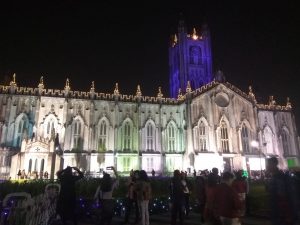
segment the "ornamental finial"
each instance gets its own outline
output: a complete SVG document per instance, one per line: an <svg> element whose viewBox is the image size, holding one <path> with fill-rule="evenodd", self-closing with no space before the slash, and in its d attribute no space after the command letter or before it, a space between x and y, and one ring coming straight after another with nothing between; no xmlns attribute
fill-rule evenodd
<svg viewBox="0 0 300 225"><path fill-rule="evenodd" d="M114 95L119 95L118 83L115 84Z"/></svg>
<svg viewBox="0 0 300 225"><path fill-rule="evenodd" d="M273 106L277 103L276 102L274 98L274 96L269 96L269 106Z"/></svg>
<svg viewBox="0 0 300 225"><path fill-rule="evenodd" d="M174 38L174 43L176 44L178 41L177 35L175 33Z"/></svg>
<svg viewBox="0 0 300 225"><path fill-rule="evenodd" d="M252 86L249 86L249 91L248 95L256 104L257 102L255 96L252 89Z"/></svg>
<svg viewBox="0 0 300 225"><path fill-rule="evenodd" d="M10 86L17 86L16 81L16 73L14 73L13 76L13 80L10 82Z"/></svg>
<svg viewBox="0 0 300 225"><path fill-rule="evenodd" d="M179 88L178 93L177 101L178 99L179 101L184 99L184 96L182 94L181 88Z"/></svg>
<svg viewBox="0 0 300 225"><path fill-rule="evenodd" d="M290 98L288 96L287 99L286 108L291 109L292 107L292 103L291 105Z"/></svg>
<svg viewBox="0 0 300 225"><path fill-rule="evenodd" d="M193 28L193 32L192 37L195 41L196 40L198 39L198 36L195 28Z"/></svg>
<svg viewBox="0 0 300 225"><path fill-rule="evenodd" d="M175 34L171 36L171 42L170 42L172 47L173 47L177 44L178 40L177 35Z"/></svg>
<svg viewBox="0 0 300 225"><path fill-rule="evenodd" d="M43 75L42 77L41 75L40 80L40 81L38 85L38 88L43 89L44 89Z"/></svg>
<svg viewBox="0 0 300 225"><path fill-rule="evenodd" d="M142 95L141 88L140 90L140 85L138 85L137 88L136 95L137 97L141 97Z"/></svg>
<svg viewBox="0 0 300 225"><path fill-rule="evenodd" d="M94 92L95 91L95 87L94 82L93 80L91 84L90 92Z"/></svg>
<svg viewBox="0 0 300 225"><path fill-rule="evenodd" d="M158 88L158 92L157 96L158 98L162 98L163 96L161 89L161 87Z"/></svg>
<svg viewBox="0 0 300 225"><path fill-rule="evenodd" d="M67 77L66 81L64 90L65 89L67 91L69 91L71 89L70 86L69 80Z"/></svg>
<svg viewBox="0 0 300 225"><path fill-rule="evenodd" d="M190 83L190 81L187 82L186 93L190 93L192 90Z"/></svg>

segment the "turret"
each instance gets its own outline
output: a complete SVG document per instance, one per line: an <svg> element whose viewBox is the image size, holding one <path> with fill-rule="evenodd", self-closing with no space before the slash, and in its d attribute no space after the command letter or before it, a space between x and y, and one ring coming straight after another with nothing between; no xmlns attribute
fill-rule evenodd
<svg viewBox="0 0 300 225"><path fill-rule="evenodd" d="M203 25L201 29L194 27L190 32L186 27L184 22L181 18L178 25L178 33L173 35L171 40L171 44L169 48L170 88L170 96L177 99L178 89L185 90L187 84L188 79L192 89L196 89L212 81L213 77L212 72L212 59L211 55L210 34L209 30L207 25Z"/></svg>

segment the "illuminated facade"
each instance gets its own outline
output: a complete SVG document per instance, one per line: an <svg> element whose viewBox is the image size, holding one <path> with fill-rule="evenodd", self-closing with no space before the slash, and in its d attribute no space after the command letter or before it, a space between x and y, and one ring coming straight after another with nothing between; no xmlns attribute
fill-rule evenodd
<svg viewBox="0 0 300 225"><path fill-rule="evenodd" d="M215 80L211 81L211 57L205 66L196 64L195 68L206 70L204 78L178 76L179 83L172 83L174 73L170 74L171 86L184 91L177 94L175 98L164 98L160 87L156 97L143 96L140 86L133 96L120 94L117 83L112 94L96 93L93 81L89 92L72 91L68 78L63 90L45 89L42 77L37 88L18 87L15 74L9 86L0 86L0 173L2 178L16 178L18 171L33 172L48 172L50 177L55 177L55 171L67 166L76 166L85 171L95 174L109 166L115 166L119 172L126 174L132 169L143 169L150 172L154 169L157 174L171 172L175 169L185 170L189 172L218 167L221 171L237 169L260 170L265 168L265 157L278 156L281 169L299 164L299 142L291 105L289 98L284 106L278 105L272 96L267 104L258 104L250 86L248 94L223 80L220 70L216 75ZM194 29L192 36L196 47L201 44ZM198 80L202 80L193 83L200 88L193 89L187 79ZM204 62L199 54L194 60ZM173 42L171 47L176 49L178 42ZM197 54L205 51L201 50Z"/></svg>

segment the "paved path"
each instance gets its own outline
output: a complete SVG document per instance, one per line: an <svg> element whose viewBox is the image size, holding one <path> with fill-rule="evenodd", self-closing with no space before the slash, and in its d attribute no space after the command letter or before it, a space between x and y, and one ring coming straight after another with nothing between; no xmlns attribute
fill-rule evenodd
<svg viewBox="0 0 300 225"><path fill-rule="evenodd" d="M170 224L170 214L168 213L160 215L151 215L150 218L150 225L163 225ZM255 217L245 217L243 223L241 224L246 225L271 225L269 221L269 220L261 218ZM196 213L191 213L188 218L185 218L184 225L201 225L200 219L200 215ZM114 216L112 225L122 225L123 219L122 217L115 217ZM90 225L93 223L81 223L78 225Z"/></svg>

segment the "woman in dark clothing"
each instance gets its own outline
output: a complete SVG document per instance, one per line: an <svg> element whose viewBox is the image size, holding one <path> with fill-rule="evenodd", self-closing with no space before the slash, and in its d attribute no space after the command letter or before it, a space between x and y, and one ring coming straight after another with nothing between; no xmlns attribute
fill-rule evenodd
<svg viewBox="0 0 300 225"><path fill-rule="evenodd" d="M170 188L171 208L171 225L175 225L176 224L177 216L178 214L179 218L180 225L183 225L183 215L182 208L184 204L184 188L182 183L180 171L179 170L175 170L174 172L174 176L171 181Z"/></svg>
<svg viewBox="0 0 300 225"><path fill-rule="evenodd" d="M73 225L77 225L76 213L75 212L76 202L75 183L82 178L83 178L83 174L78 168L74 167L70 167L68 166L67 168L58 172L57 171L57 176L60 182L61 187L57 203L57 212L60 216L64 225L67 224L67 221L73 221ZM77 172L77 175L73 175L72 170L72 169Z"/></svg>
<svg viewBox="0 0 300 225"><path fill-rule="evenodd" d="M103 177L98 187L94 198L97 199L98 197L101 209L100 214L100 225L110 225L113 217L114 209L114 200L112 196L114 189L118 186L119 182L117 172L114 167L111 167L116 177L116 179L112 179L110 175L108 173L104 173Z"/></svg>

